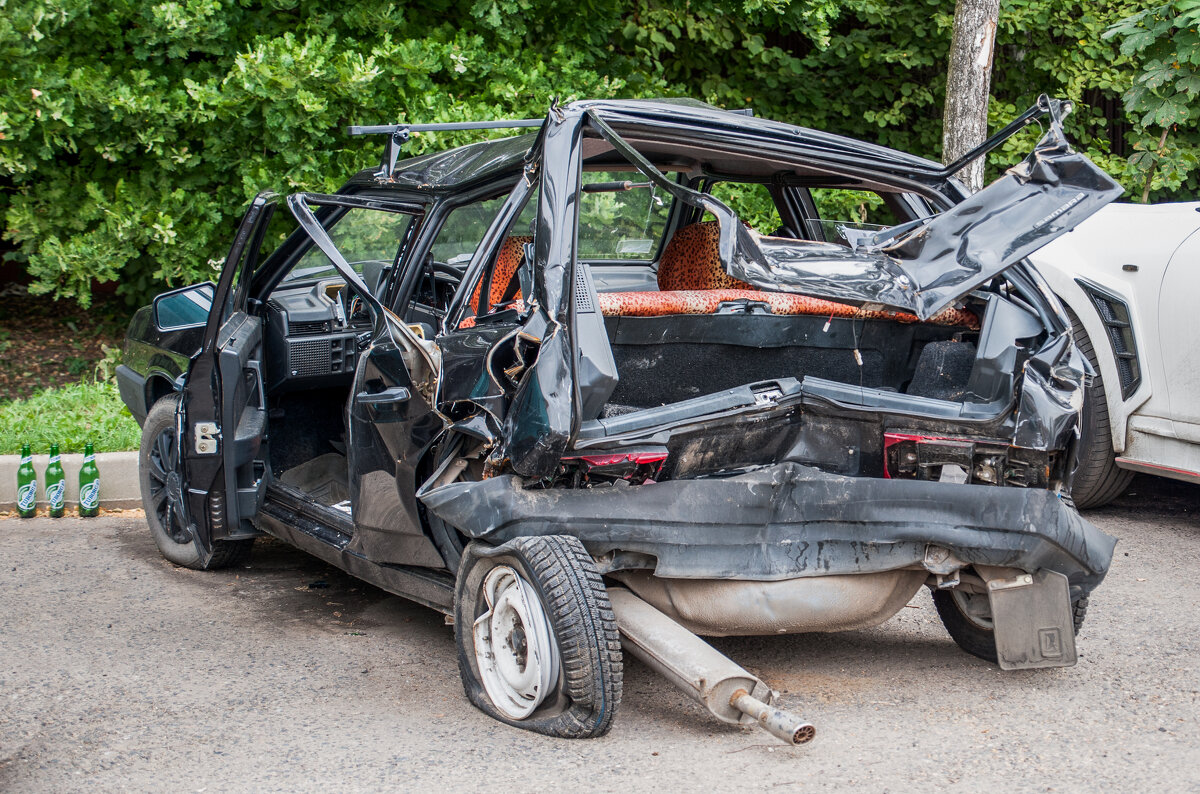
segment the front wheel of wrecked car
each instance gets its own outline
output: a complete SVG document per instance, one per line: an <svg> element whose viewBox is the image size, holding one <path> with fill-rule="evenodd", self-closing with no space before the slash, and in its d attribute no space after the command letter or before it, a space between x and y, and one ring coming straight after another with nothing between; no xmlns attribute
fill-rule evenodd
<svg viewBox="0 0 1200 794"><path fill-rule="evenodd" d="M463 686L470 702L493 718L517 727L560 738L590 738L607 734L619 705L622 686L622 659L616 622L601 575L580 541L570 536L521 537L495 548L474 541L465 548L456 581L455 635Z"/></svg>
<svg viewBox="0 0 1200 794"><path fill-rule="evenodd" d="M933 590L932 597L940 618L950 635L962 650L995 664L998 660L990 603L986 593L972 593L956 588L948 590ZM1088 598L1081 598L1072 602L1072 613L1075 635L1081 629L1087 613Z"/></svg>
<svg viewBox="0 0 1200 794"><path fill-rule="evenodd" d="M139 458L139 482L144 509L153 540L163 557L174 564L198 570L212 570L231 565L243 559L249 552L254 539L215 541L212 555L204 561L195 545L187 514L179 446L177 437L176 418L180 395L169 395L158 400L152 407L143 426Z"/></svg>

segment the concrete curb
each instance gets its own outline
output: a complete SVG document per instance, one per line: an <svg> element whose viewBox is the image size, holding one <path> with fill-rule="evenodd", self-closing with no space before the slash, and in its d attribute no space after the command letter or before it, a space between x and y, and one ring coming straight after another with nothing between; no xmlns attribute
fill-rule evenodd
<svg viewBox="0 0 1200 794"><path fill-rule="evenodd" d="M134 451L124 452L96 453L96 464L100 473L100 506L109 509L124 509L142 507L138 471L138 453ZM16 510L17 473L20 461L20 455L1 455L0 460L0 511ZM60 461L66 476L66 505L72 509L78 504L78 478L83 459L83 454L63 454ZM44 472L48 462L48 455L33 455L33 465L38 477L38 506L45 509Z"/></svg>

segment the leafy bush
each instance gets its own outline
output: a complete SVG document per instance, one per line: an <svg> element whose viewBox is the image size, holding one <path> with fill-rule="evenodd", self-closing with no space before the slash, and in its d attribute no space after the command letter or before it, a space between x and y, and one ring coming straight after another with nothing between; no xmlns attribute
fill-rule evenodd
<svg viewBox="0 0 1200 794"><path fill-rule="evenodd" d="M8 0L0 17L0 198L4 236L41 293L88 302L93 282L118 282L120 292L136 303L164 287L209 278L224 253L241 208L257 190L334 189L351 173L376 161L379 142L344 137L346 124L405 120L436 121L542 115L552 98L691 95L727 107L753 106L760 115L847 134L932 157L939 156L942 96L953 5L939 0L689 0L576 0L433 0L416 6L371 0L335 6L310 0ZM1119 99L1131 87L1142 51L1100 37L1109 26L1143 9L1137 0L1004 0L998 35L991 118L998 126L1044 92L1068 96L1079 103L1068 132L1116 178L1139 182L1147 163L1127 159L1142 133ZM1186 167L1158 180L1149 197L1161 199L1195 190L1195 175ZM1037 131L1029 131L990 157L993 174L1026 153ZM465 142L477 134L422 135L408 147L413 153ZM1200 132L1179 129L1178 140L1193 146Z"/></svg>
<svg viewBox="0 0 1200 794"><path fill-rule="evenodd" d="M1121 52L1139 57L1139 68L1123 98L1137 132L1131 163L1145 175L1141 201L1146 201L1154 187L1177 190L1200 163L1200 141L1194 133L1182 132L1184 124L1195 117L1195 103L1200 96L1200 34L1196 31L1200 20L1200 0L1177 0L1139 12L1118 22L1106 33L1105 38L1119 38ZM1172 130L1176 130L1175 141L1169 141Z"/></svg>
<svg viewBox="0 0 1200 794"><path fill-rule="evenodd" d="M47 452L51 443L58 443L62 453L83 452L85 443L92 442L97 452L135 450L140 445L140 429L120 399L115 383L83 381L75 385L40 391L27 399L10 401L0 405L0 454L20 453L22 444L29 443L35 452Z"/></svg>

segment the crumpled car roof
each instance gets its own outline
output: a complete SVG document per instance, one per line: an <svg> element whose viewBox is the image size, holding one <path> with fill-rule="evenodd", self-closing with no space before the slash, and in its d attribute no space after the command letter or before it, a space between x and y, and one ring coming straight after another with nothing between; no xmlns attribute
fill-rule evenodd
<svg viewBox="0 0 1200 794"><path fill-rule="evenodd" d="M907 173L936 173L943 167L940 163L878 145L817 130L729 111L691 99L656 99L652 100L596 100L573 102L565 110L590 110L618 127L634 126L704 130L720 136L749 136L761 140L823 153L832 157L845 156L868 160L885 170ZM537 132L484 141L452 149L422 155L397 162L392 177L396 182L430 191L449 190L516 169L536 139ZM367 169L356 175L352 182L374 182L374 169Z"/></svg>

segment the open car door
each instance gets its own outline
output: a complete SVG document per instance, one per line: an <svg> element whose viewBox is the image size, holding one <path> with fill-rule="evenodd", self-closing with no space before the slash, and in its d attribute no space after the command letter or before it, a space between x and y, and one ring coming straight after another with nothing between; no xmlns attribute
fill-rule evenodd
<svg viewBox="0 0 1200 794"><path fill-rule="evenodd" d="M308 205L370 209L415 218L424 211L420 204L369 197L299 193L288 196L288 207L299 224L346 282L347 288L361 298L372 319L372 329L358 338L358 357L347 407L347 455L353 536L347 551L377 562L441 568L443 561L436 547L424 534L414 493L417 464L425 450L443 430L443 417L433 408L440 375L440 353L434 344L383 305L335 243Z"/></svg>
<svg viewBox="0 0 1200 794"><path fill-rule="evenodd" d="M266 192L256 195L240 224L216 287L200 353L192 362L185 379L177 422L183 472L182 501L201 562L211 558L214 542L258 534L249 521L261 503L267 479L263 441L266 435L267 413L261 369L263 333L262 318L246 313L248 285L255 269L266 228L275 209L274 193Z"/></svg>

